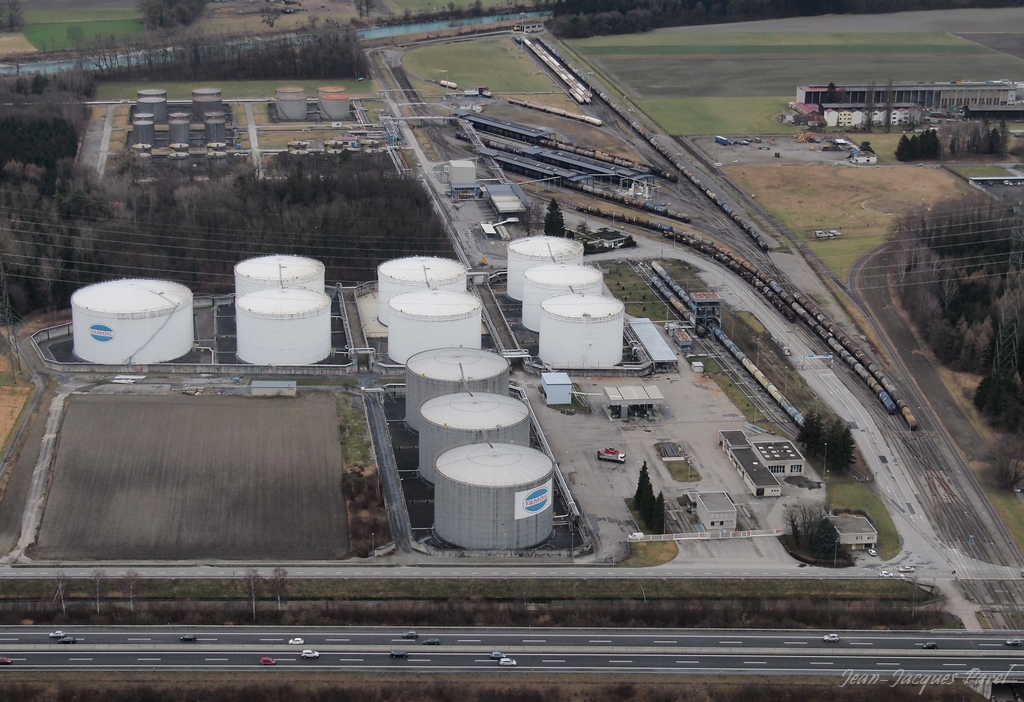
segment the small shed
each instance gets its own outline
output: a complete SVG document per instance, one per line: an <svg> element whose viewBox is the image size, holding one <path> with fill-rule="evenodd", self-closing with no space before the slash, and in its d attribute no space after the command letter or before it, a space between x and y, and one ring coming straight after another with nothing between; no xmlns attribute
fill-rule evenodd
<svg viewBox="0 0 1024 702"><path fill-rule="evenodd" d="M296 397L297 385L296 381L253 380L250 388L252 396L281 396Z"/></svg>
<svg viewBox="0 0 1024 702"><path fill-rule="evenodd" d="M630 415L648 417L654 412L655 406L665 400L664 396L656 385L649 386L624 386L612 387L608 386L604 387L605 403L610 406L612 418L627 419Z"/></svg>
<svg viewBox="0 0 1024 702"><path fill-rule="evenodd" d="M572 383L570 378L567 373L561 372L541 373L542 386L546 399L546 405L569 405L572 401Z"/></svg>
<svg viewBox="0 0 1024 702"><path fill-rule="evenodd" d="M697 373L704 373L704 366L703 362L698 361L694 361L690 364L692 372Z"/></svg>

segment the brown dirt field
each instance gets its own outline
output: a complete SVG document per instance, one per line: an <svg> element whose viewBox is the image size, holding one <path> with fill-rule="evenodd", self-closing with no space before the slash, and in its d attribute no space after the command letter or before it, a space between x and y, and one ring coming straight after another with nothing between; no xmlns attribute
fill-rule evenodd
<svg viewBox="0 0 1024 702"><path fill-rule="evenodd" d="M76 559L338 559L347 553L347 518L341 490L342 458L338 421L333 395L315 394L300 398L156 397L73 396L69 400L60 433L49 495L33 557Z"/></svg>
<svg viewBox="0 0 1024 702"><path fill-rule="evenodd" d="M36 463L46 427L46 411L53 396L52 390L47 390L42 396L19 447L8 467L0 494L0 554L7 553L15 546L20 535L22 518L31 481L31 476Z"/></svg>
<svg viewBox="0 0 1024 702"><path fill-rule="evenodd" d="M1024 33L996 32L988 33L955 33L958 37L1015 57L1024 59Z"/></svg>
<svg viewBox="0 0 1024 702"><path fill-rule="evenodd" d="M26 381L14 386L0 386L0 437L4 437L1 445L5 445L8 438L15 425L27 398L31 391L31 387ZM5 371L9 369L9 360L4 358L0 370Z"/></svg>
<svg viewBox="0 0 1024 702"><path fill-rule="evenodd" d="M6 34L0 34L0 55L7 56L13 54L24 54L37 52L37 49L21 34Z"/></svg>

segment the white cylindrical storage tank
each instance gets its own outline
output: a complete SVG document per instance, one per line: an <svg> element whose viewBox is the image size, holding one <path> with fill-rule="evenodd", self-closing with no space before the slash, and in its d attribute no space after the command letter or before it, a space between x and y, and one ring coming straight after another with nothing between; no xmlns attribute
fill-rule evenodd
<svg viewBox="0 0 1024 702"><path fill-rule="evenodd" d="M168 121L168 110L166 97L140 97L137 102L136 112L152 113L154 121L163 123Z"/></svg>
<svg viewBox="0 0 1024 702"><path fill-rule="evenodd" d="M551 536L553 529L553 467L549 458L539 451L527 447L505 444L474 444L453 448L443 453L436 459L436 475L434 487L435 534L444 541L462 548L484 550L511 550L529 548L542 544Z"/></svg>
<svg viewBox="0 0 1024 702"><path fill-rule="evenodd" d="M298 121L307 119L307 104L303 87L291 86L277 88L275 97L278 119L288 121Z"/></svg>
<svg viewBox="0 0 1024 702"><path fill-rule="evenodd" d="M492 351L467 348L438 348L417 353L406 360L406 424L415 431L419 431L419 409L426 401L445 395L462 392L481 392L502 395L508 395L510 362Z"/></svg>
<svg viewBox="0 0 1024 702"><path fill-rule="evenodd" d="M318 89L318 101L321 114L325 119L334 120L343 120L348 118L350 109L348 96L345 88L340 86L325 86Z"/></svg>
<svg viewBox="0 0 1024 702"><path fill-rule="evenodd" d="M539 331L540 319L540 302L546 298L567 293L590 293L600 295L603 290L603 275L596 268L577 264L558 263L537 265L527 269L523 274L522 323L524 327L535 332Z"/></svg>
<svg viewBox="0 0 1024 702"><path fill-rule="evenodd" d="M592 294L566 294L545 299L540 304L539 355L542 361L556 368L568 369L599 368L609 368L621 362L623 343L624 305L618 299Z"/></svg>
<svg viewBox="0 0 1024 702"><path fill-rule="evenodd" d="M404 364L411 355L430 349L452 347L481 348L481 316L482 302L476 296L464 291L438 290L424 290L401 293L392 297L389 301L388 356L397 363Z"/></svg>
<svg viewBox="0 0 1024 702"><path fill-rule="evenodd" d="M270 288L254 291L235 300L236 313L237 353L240 360L257 365L309 365L326 358L331 350L330 298L324 292L295 288Z"/></svg>
<svg viewBox="0 0 1024 702"><path fill-rule="evenodd" d="M427 401L420 407L419 463L418 472L424 480L434 483L434 468L437 457L446 450L462 445L486 442L514 444L519 446L528 447L530 443L530 430L529 411L524 403L507 395L464 392L437 397Z"/></svg>
<svg viewBox="0 0 1024 702"><path fill-rule="evenodd" d="M522 275L525 270L536 265L559 262L581 264L583 259L583 245L575 240L548 236L534 236L516 240L508 244L507 271L507 295L513 299L522 301Z"/></svg>
<svg viewBox="0 0 1024 702"><path fill-rule="evenodd" d="M226 123L224 117L208 117L205 121L205 136L207 144L222 144L226 142Z"/></svg>
<svg viewBox="0 0 1024 702"><path fill-rule="evenodd" d="M272 288L302 288L321 293L325 291L325 267L323 263L314 259L289 255L270 255L248 259L240 262L234 267L235 293L237 299L254 291Z"/></svg>
<svg viewBox="0 0 1024 702"><path fill-rule="evenodd" d="M190 351L194 342L192 294L188 288L174 282L146 279L126 279L90 285L75 292L71 297L74 349L76 357L89 362L107 364L142 364L166 362L182 356Z"/></svg>
<svg viewBox="0 0 1024 702"><path fill-rule="evenodd" d="M153 145L155 138L155 126L153 121L146 119L135 120L132 129L132 140L133 144L144 144Z"/></svg>
<svg viewBox="0 0 1024 702"><path fill-rule="evenodd" d="M460 262L449 259L424 256L415 256L387 261L378 266L378 319L383 325L388 326L388 302L395 294L415 290L434 289L443 290L466 291L466 269Z"/></svg>
<svg viewBox="0 0 1024 702"><path fill-rule="evenodd" d="M190 122L188 118L173 118L169 120L169 144L190 144Z"/></svg>
<svg viewBox="0 0 1024 702"><path fill-rule="evenodd" d="M212 88L197 88L192 91L192 98L193 114L197 122L203 122L208 114L213 113L219 113L223 112L223 106L222 97L220 89Z"/></svg>

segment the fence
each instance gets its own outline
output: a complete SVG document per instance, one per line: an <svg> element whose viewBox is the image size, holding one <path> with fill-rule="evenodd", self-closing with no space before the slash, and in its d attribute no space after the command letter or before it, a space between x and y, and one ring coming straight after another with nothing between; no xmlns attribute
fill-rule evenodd
<svg viewBox="0 0 1024 702"><path fill-rule="evenodd" d="M632 543L639 542L654 542L700 540L714 540L773 536L777 537L785 532L781 529L774 530L755 530L724 532L694 532L656 535L645 535L636 533L629 535L628 541Z"/></svg>

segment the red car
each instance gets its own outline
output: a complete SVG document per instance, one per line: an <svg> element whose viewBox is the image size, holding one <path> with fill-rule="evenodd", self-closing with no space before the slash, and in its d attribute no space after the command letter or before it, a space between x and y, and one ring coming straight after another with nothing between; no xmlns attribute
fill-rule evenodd
<svg viewBox="0 0 1024 702"><path fill-rule="evenodd" d="M599 450L596 457L600 460L624 463L626 459L626 455L614 448L608 447Z"/></svg>
<svg viewBox="0 0 1024 702"><path fill-rule="evenodd" d="M12 659L5 657L0 657L0 664L4 665L11 664L12 664Z"/></svg>
<svg viewBox="0 0 1024 702"><path fill-rule="evenodd" d="M276 665L276 660L270 657L262 657L260 660L260 665Z"/></svg>

